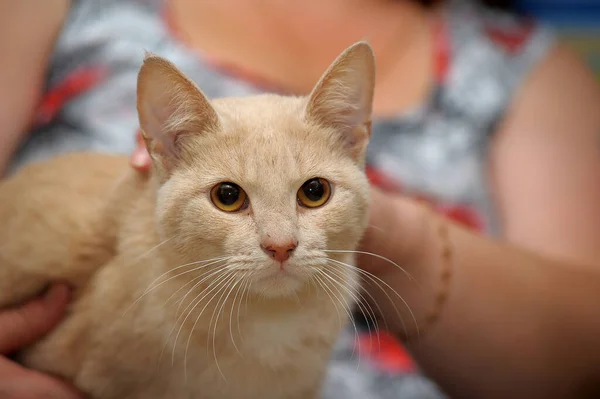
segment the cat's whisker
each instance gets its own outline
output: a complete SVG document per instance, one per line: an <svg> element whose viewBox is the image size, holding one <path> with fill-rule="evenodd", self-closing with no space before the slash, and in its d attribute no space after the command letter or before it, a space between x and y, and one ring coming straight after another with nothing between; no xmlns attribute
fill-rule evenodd
<svg viewBox="0 0 600 399"><path fill-rule="evenodd" d="M320 298L321 292L318 288L317 284L315 280L311 278L311 279L308 280L309 290L312 286L315 290L315 295L317 295L317 298ZM313 267L310 268L311 272L316 273L319 268Z"/></svg>
<svg viewBox="0 0 600 399"><path fill-rule="evenodd" d="M203 272L197 276L194 277L184 284L173 293L164 303L163 307L167 305L171 300L178 293L183 289L190 284L194 283L197 279L203 279L198 282L192 287L188 290L188 294L198 286L204 282L209 278L220 271L220 269L215 270L208 270ZM175 300L175 304L180 303L175 313L178 314L180 310L182 304L185 299L187 294L181 298L176 301ZM219 263L227 261L223 260L222 261L215 263L216 267L222 266Z"/></svg>
<svg viewBox="0 0 600 399"><path fill-rule="evenodd" d="M329 273L333 271L329 269L325 270L320 270L320 273L324 276L334 284L342 288L351 298L354 302L358 302L359 298L357 295L357 293L352 290L333 277L339 277L339 275L333 276L329 275Z"/></svg>
<svg viewBox="0 0 600 399"><path fill-rule="evenodd" d="M335 259L329 258L328 260L342 266L350 268L358 272L362 276L366 277L378 287L386 296L394 308L397 315L406 333L407 328L399 310L398 309L395 304L395 302L381 285L382 284L390 290L406 307L411 316L413 322L418 332L418 324L415 316L412 310L404 298L394 289L387 283L383 280L377 276L371 273L357 267L353 265L345 263Z"/></svg>
<svg viewBox="0 0 600 399"><path fill-rule="evenodd" d="M184 296L178 301L179 305L177 309L176 314L180 314L180 311L181 307L190 293L197 287L209 279L225 270L229 270L229 268L225 266L225 269L218 268L214 270L207 272L203 273L202 275L209 273L208 275L193 285ZM181 314L185 313L185 312L193 301L192 299L192 302L185 308Z"/></svg>
<svg viewBox="0 0 600 399"><path fill-rule="evenodd" d="M231 340L234 347L237 353L242 357L244 357L236 344L234 336L232 327L233 323L233 315L236 301L241 291L243 296L243 289L245 285L245 279L248 273L246 273L240 277L240 283L233 299L232 304L230 309L229 322L229 331ZM238 328L239 326L239 306L238 308ZM240 295L240 304L242 299Z"/></svg>
<svg viewBox="0 0 600 399"><path fill-rule="evenodd" d="M163 277L174 271L185 267L208 262L208 264L202 266L207 266L213 262L226 260L230 257L226 256L220 256L222 257L217 257L209 259L192 262L177 266L170 269L163 273L152 281L148 286L147 290L151 290L153 285L159 280ZM165 282L164 280L161 284Z"/></svg>
<svg viewBox="0 0 600 399"><path fill-rule="evenodd" d="M353 302L357 304L360 310L360 305L358 305L358 298L354 295L355 294L342 284L330 276L328 274L329 270L322 270L321 272L323 276L327 278L331 281L332 285L340 295L343 301L346 305L347 313L349 313L349 320L353 327L355 337L354 342L353 355L356 349L358 353L357 366L357 372L360 367L361 361L361 353L362 355L360 336L354 317L352 315L352 309L350 305L338 287L345 289L348 293Z"/></svg>
<svg viewBox="0 0 600 399"><path fill-rule="evenodd" d="M218 287L220 283L227 279L229 275L226 270L219 270L214 272L214 274L221 274L214 278L214 280L209 283L195 298L190 301L190 303L178 317L175 322L169 334L167 341L167 343L169 339L173 332L177 327L179 321L183 316L184 318L180 325L176 336L173 344L172 359L172 365L174 365L175 359L175 352L179 336L187 320L194 310L214 289ZM191 309L186 313L186 310L189 308Z"/></svg>
<svg viewBox="0 0 600 399"><path fill-rule="evenodd" d="M369 297L370 301L361 294L361 297L364 302L368 304L371 310L374 315L378 314L379 316L383 315L383 312L379 304L374 298L369 291L362 289L361 291ZM386 330L389 330L389 324L388 326L387 321L384 317L383 320ZM375 305L377 309L378 313L375 313L375 312L371 306L371 303ZM376 323L377 321L377 329L379 329L379 326L378 321L376 316L375 318Z"/></svg>
<svg viewBox="0 0 600 399"><path fill-rule="evenodd" d="M395 262L388 258L371 252L355 250L323 250L323 252L328 253L334 253L332 254L339 253L339 254L348 253L359 254L371 256L385 261L397 268L401 271L412 281L418 284L415 278L405 269Z"/></svg>
<svg viewBox="0 0 600 399"><path fill-rule="evenodd" d="M245 309L244 310L246 316L248 312L248 300L250 296L250 288L252 284L252 280L251 278L252 274L251 274L248 279L248 287L246 292L245 305L244 304Z"/></svg>
<svg viewBox="0 0 600 399"><path fill-rule="evenodd" d="M225 307L230 296L233 291L240 282L239 277L234 274L232 279L230 283L233 279L233 283L225 295L226 290L223 290L223 293L219 299L211 317L211 320L209 324L209 332L210 330L210 325L212 325L212 321L216 310L216 317L215 319L212 337L212 342L213 356L218 369L221 370L219 364L217 357L216 350L216 340L217 330L219 319L224 308ZM224 294L223 303L219 306L220 301ZM226 381L225 375L221 371L221 374ZM232 303L233 308L234 303ZM234 344L235 347L234 341L232 341Z"/></svg>
<svg viewBox="0 0 600 399"><path fill-rule="evenodd" d="M328 288L326 284L321 278L319 273L312 276L315 281L321 288L329 298L334 306L335 309L338 316L338 329L342 329L344 325L342 321L342 316L338 308L338 304L343 306L337 297L337 296L333 295L332 291Z"/></svg>
<svg viewBox="0 0 600 399"><path fill-rule="evenodd" d="M168 298L167 299L163 305L164 308L182 289L183 289L190 284L194 283L196 280L201 279L210 273L214 273L216 271L214 270L208 270L193 278L189 281L184 284L179 288ZM180 305L177 310L176 313L177 315L182 304L185 297L181 298L175 302L175 304L180 303ZM197 285L195 285L189 290L193 290ZM205 280L203 279L203 280L198 283L200 284Z"/></svg>
<svg viewBox="0 0 600 399"><path fill-rule="evenodd" d="M200 296L210 288L214 282L212 282L193 298L181 312L181 307L185 303L185 299L199 286L208 280L214 278L219 279L218 275L230 271L229 268L226 267L221 269L220 268L203 273L204 278L203 278L192 286L181 299L178 300L179 304L176 312L179 316L178 321L186 312Z"/></svg>
<svg viewBox="0 0 600 399"><path fill-rule="evenodd" d="M193 268L193 269L181 272L163 281L159 284L153 287L148 289L141 295L123 312L122 316L129 312L137 303L147 295L167 282L186 274L193 272L212 265L221 261L221 258L207 264ZM206 261L197 261L199 262L194 262L183 265L170 270L169 272L182 267L194 265ZM149 285L152 286L153 282ZM155 278L154 282L157 280Z"/></svg>
<svg viewBox="0 0 600 399"><path fill-rule="evenodd" d="M329 258L328 261L341 266L349 268L356 271L363 279L363 281L370 285L374 283L376 287L383 292L393 307L397 316L406 332L407 328L403 318L393 299L389 295L382 285L382 284L394 293L407 308L412 318L413 322L417 325L416 319L409 305L400 294L379 277L369 272L350 264L345 263L338 260ZM383 315L377 301L375 301L373 297L370 293L369 296L376 305L380 311L380 315ZM364 278L368 278L365 282ZM368 290L364 292L368 294Z"/></svg>
<svg viewBox="0 0 600 399"><path fill-rule="evenodd" d="M354 355L358 345L358 357L357 370L360 365L361 357L361 351L359 337L358 329L354 320L352 316L352 312L351 307L347 300L345 299L343 293L336 287L340 284L337 281L329 276L324 269L320 269L319 274L327 278L334 283L332 286L340 296L340 302L343 308L346 312L349 320L353 327L355 335L354 345L352 353L352 357ZM336 294L332 292L336 297L337 298Z"/></svg>
<svg viewBox="0 0 600 399"><path fill-rule="evenodd" d="M228 285L235 279L235 272L229 272L226 279L222 280L220 284L215 288L219 288L217 290L211 297L200 311L190 331L186 345L184 355L184 376L187 382L187 356L190 342L193 335L194 330L202 315L204 311L213 300L217 296L221 290L225 290ZM221 369L217 360L216 366L220 374L223 378L225 382L227 382L226 378ZM220 304L217 301L217 305L215 308ZM210 322L209 327L208 331L210 331ZM222 296L222 293L219 301ZM211 321L212 323L212 316Z"/></svg>
<svg viewBox="0 0 600 399"><path fill-rule="evenodd" d="M231 278L229 279L228 284L225 284L219 292L215 293L215 297L221 291L221 293L213 310L211 317L209 321L209 326L208 331L210 332L211 328L213 325L213 321L215 322L214 327L214 332L212 335L213 354L214 352L216 330L218 323L218 319L222 310L225 305L230 292L235 288L237 282L235 282L235 273L232 272ZM207 334L207 348L209 345L209 341L211 338L211 334ZM232 280L235 284L229 284ZM229 291L226 290L229 286ZM223 302L221 303L222 298Z"/></svg>
<svg viewBox="0 0 600 399"><path fill-rule="evenodd" d="M381 233L385 233L385 231L384 229L380 227L375 225L369 224L367 227L370 229L372 229L377 231Z"/></svg>
<svg viewBox="0 0 600 399"><path fill-rule="evenodd" d="M372 317L371 321L372 321L374 325L378 327L376 315L378 314L382 314L382 310L372 296L368 291L364 291L359 288L355 293L356 295L355 300L357 301L357 305L364 303L369 308L369 312ZM337 277L341 280L345 279L341 271L335 267L327 270L335 277ZM369 302L363 294L363 292L370 297L371 300L378 309L379 313L376 313ZM340 266L331 262L329 265L334 266Z"/></svg>
<svg viewBox="0 0 600 399"><path fill-rule="evenodd" d="M132 265L132 266L135 265L144 258L149 255L160 247L168 242L174 238L172 237L169 238L164 240L150 249L143 253L133 260Z"/></svg>
<svg viewBox="0 0 600 399"><path fill-rule="evenodd" d="M364 277L363 282L370 287L375 287L379 290L382 291L390 302L399 321L405 334L407 333L408 329L405 321L399 310L395 304L393 300L385 291L384 287L376 280L371 276L365 274L361 276ZM412 309L406 305L411 315L412 321L416 324L415 318L412 314ZM390 330L386 320L387 318L383 313L379 313L385 316L383 318L385 324L388 331ZM366 289L365 292L369 292Z"/></svg>
<svg viewBox="0 0 600 399"><path fill-rule="evenodd" d="M245 276L245 281L241 297L239 303L238 302L237 314L236 319L237 317L236 325L237 323L237 328L240 340L242 344L244 343L243 336L241 329L240 318L240 314L242 301L245 294L245 299L246 305L245 312L247 312L247 302L250 292L249 294L249 289L251 282L250 278L251 273L248 273L248 276Z"/></svg>
<svg viewBox="0 0 600 399"><path fill-rule="evenodd" d="M367 327L369 332L370 340L370 344L372 347L372 340L373 332L371 327L372 325L376 333L380 330L377 318L375 313L373 309L370 304L362 294L359 289L355 292L356 296L353 297L359 310L364 316L367 322ZM340 280L343 280L343 276L341 276L341 272L334 268L332 268L327 270L335 277L335 276L340 278ZM376 334L378 343L378 349L381 350L381 344L379 334ZM379 307L380 315L382 310ZM346 288L350 293L350 290L345 287ZM342 284L339 285L343 286Z"/></svg>
<svg viewBox="0 0 600 399"><path fill-rule="evenodd" d="M297 292L295 290L293 293L292 291L293 297L293 298L298 305L302 308L302 302Z"/></svg>
<svg viewBox="0 0 600 399"><path fill-rule="evenodd" d="M382 284L392 291L395 296L398 297L403 304L409 312L412 320L415 326L417 326L417 322L412 310L408 304L401 295L388 284L383 280L377 276L371 273L351 265L346 264L345 267L354 267L361 277L368 279L363 281L371 286L374 284L387 298L393 307L396 314L400 322L405 333L408 331L405 321L396 305L395 301L389 295L382 285ZM378 301L373 300L376 305ZM335 260L331 259L331 261L340 262ZM371 294L369 298L373 298ZM383 312L379 314L383 316Z"/></svg>

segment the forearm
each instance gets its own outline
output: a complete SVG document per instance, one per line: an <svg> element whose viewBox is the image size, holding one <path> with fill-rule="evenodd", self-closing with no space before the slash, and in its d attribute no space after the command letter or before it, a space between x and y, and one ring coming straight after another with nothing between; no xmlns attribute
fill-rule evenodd
<svg viewBox="0 0 600 399"><path fill-rule="evenodd" d="M544 259L520 249L494 242L437 217L422 217L421 228L401 233L419 236L414 253L404 253L403 265L417 280L418 286L399 272L389 271L384 279L403 296L413 310L416 322L422 322L440 290L445 290L440 277L444 261L441 255L442 239L437 233L438 223L448 223L448 239L451 245L451 277L447 287L449 296L441 311L440 318L418 342L415 338L409 346L422 369L454 397L499 398L565 397L582 376L600 371L596 368L600 354L596 337L600 336L600 319L597 305L600 301L600 274ZM399 206L397 225L402 223L409 211L413 220L420 209L408 201L400 200L393 206ZM393 305L401 310L408 332L414 331L414 321L398 299ZM387 298L380 295L377 300L384 314L393 315L395 311ZM393 252L398 253L398 248L381 248L381 254L393 258ZM405 327L388 319L391 328L400 333Z"/></svg>
<svg viewBox="0 0 600 399"><path fill-rule="evenodd" d="M6 168L29 129L34 112L44 86L49 57L70 5L70 0L47 0L43 1L27 0L0 2L0 52L3 56L0 68L0 177L4 174Z"/></svg>

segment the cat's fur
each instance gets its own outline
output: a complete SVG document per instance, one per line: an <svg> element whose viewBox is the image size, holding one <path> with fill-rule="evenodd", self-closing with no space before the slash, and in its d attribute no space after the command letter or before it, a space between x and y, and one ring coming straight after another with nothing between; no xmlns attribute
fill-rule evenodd
<svg viewBox="0 0 600 399"><path fill-rule="evenodd" d="M259 96L208 101L198 88L165 59L147 54L138 78L138 113L154 169L149 177L130 170L126 158L96 154L71 154L30 166L0 184L0 307L16 303L37 292L53 280L69 281L75 288L75 298L66 320L45 339L22 353L18 359L28 366L66 378L94 398L316 399L332 347L346 319L341 302L351 303L358 283L357 270L328 259L353 264L352 254L366 226L369 191L363 168L369 135L374 81L374 58L368 43L357 43L339 56L308 97ZM229 214L216 208L208 197L212 187L221 181L234 181L248 193L249 209ZM298 205L295 194L306 180L317 177L329 180L334 188L330 200L321 208L307 209ZM259 247L264 240L278 242L294 239L299 244L281 273L280 266Z"/></svg>

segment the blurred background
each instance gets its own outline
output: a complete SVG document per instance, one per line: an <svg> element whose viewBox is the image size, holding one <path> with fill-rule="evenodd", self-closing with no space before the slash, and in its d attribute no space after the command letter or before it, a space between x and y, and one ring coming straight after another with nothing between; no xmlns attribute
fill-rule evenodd
<svg viewBox="0 0 600 399"><path fill-rule="evenodd" d="M575 50L585 58L594 69L600 80L600 0L515 0L517 10L532 16L553 26L558 29L564 40Z"/></svg>

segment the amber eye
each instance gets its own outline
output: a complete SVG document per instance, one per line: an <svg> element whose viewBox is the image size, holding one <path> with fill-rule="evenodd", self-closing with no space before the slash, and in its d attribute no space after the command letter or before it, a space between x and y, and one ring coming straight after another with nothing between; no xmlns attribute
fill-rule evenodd
<svg viewBox="0 0 600 399"><path fill-rule="evenodd" d="M330 197L331 193L331 187L328 181L321 178L314 178L305 182L298 191L297 195L299 204L309 208L315 208L324 205Z"/></svg>
<svg viewBox="0 0 600 399"><path fill-rule="evenodd" d="M235 212L247 208L248 204L247 196L243 189L241 189L237 184L227 182L217 184L211 191L210 196L212 201L215 206L221 210L227 212Z"/></svg>

